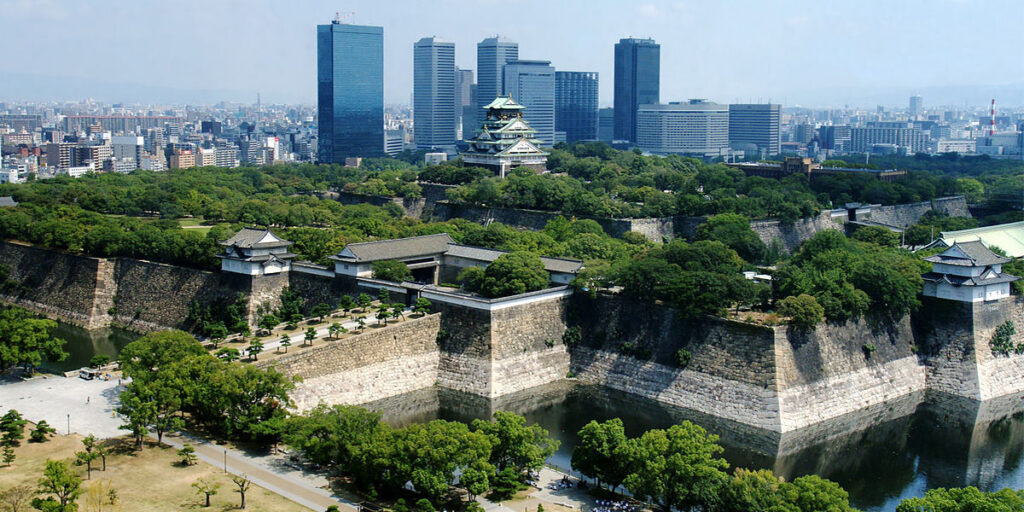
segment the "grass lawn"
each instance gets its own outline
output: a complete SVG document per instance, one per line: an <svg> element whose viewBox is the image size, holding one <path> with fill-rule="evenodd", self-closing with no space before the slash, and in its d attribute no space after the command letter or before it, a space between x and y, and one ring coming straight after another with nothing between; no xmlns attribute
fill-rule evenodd
<svg viewBox="0 0 1024 512"><path fill-rule="evenodd" d="M73 471L82 477L84 493L79 500L80 510L94 510L88 506L88 488L102 481L117 491L119 508L104 506L104 510L148 511L212 510L216 511L237 510L239 503L239 496L229 474L201 461L189 467L181 466L175 450L171 448L159 448L149 443L141 452L131 450L131 441L127 437L108 440L104 443L113 453L107 457L107 471L101 471L102 463L99 459L93 463L92 481L86 480L86 467L74 465L75 452L82 450L81 436L54 436L46 443L27 443L27 427L26 438L14 451L16 459L10 467L0 466L0 491L19 485L29 485L34 488L43 471L47 459L61 460L69 464ZM246 496L248 511L308 511L309 509L253 484ZM217 494L211 497L211 508L204 509L204 495L197 495L191 485L200 478L206 478L221 484Z"/></svg>

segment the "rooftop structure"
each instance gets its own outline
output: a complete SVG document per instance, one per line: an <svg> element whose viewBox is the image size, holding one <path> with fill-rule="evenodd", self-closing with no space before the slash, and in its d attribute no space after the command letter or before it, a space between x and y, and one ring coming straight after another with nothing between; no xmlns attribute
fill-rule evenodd
<svg viewBox="0 0 1024 512"><path fill-rule="evenodd" d="M441 280L446 281L454 280L460 270L467 267L484 267L507 252L498 250L458 244L446 233L413 237L349 244L335 255L330 257L335 263L335 274L353 277L372 277L372 264L377 261L396 260L405 263L413 273L414 279L420 282L436 284ZM542 262L549 273L553 283L566 284L583 268L583 261L559 258L541 257Z"/></svg>
<svg viewBox="0 0 1024 512"><path fill-rule="evenodd" d="M18 204L13 198L12 196L2 196L0 199L0 207L16 207Z"/></svg>
<svg viewBox="0 0 1024 512"><path fill-rule="evenodd" d="M806 174L810 180L818 176L852 174L868 174L882 181L892 181L907 174L905 170L889 169L870 169L856 168L824 167L809 158L795 157L787 157L782 163L755 162L729 163L725 165L742 170L747 176L759 176L773 178L779 178L796 173Z"/></svg>
<svg viewBox="0 0 1024 512"><path fill-rule="evenodd" d="M475 137L468 141L470 145L469 149L462 153L463 161L468 164L481 166L492 169L502 177L514 167L524 166L539 171L545 170L548 153L539 149L540 141L534 138L536 132L523 117L524 106L517 103L509 96L500 96L484 107L487 116Z"/></svg>
<svg viewBox="0 0 1024 512"><path fill-rule="evenodd" d="M932 245L939 247L949 247L957 242L980 241L990 247L997 247L1005 252L1009 256L1015 258L1024 257L1024 221L1002 224L962 230L941 232L941 237Z"/></svg>
<svg viewBox="0 0 1024 512"><path fill-rule="evenodd" d="M924 259L932 264L932 271L923 276L924 284L923 295L962 302L980 302L996 300L1010 296L1009 284L1021 278L1001 272L1001 265L1011 260L998 255L979 241L957 242L939 254Z"/></svg>
<svg viewBox="0 0 1024 512"><path fill-rule="evenodd" d="M293 243L275 236L269 229L251 228L244 228L228 239L218 243L225 247L225 252L216 256L222 260L221 271L251 275L259 275L276 274L289 271L291 267L291 261L297 256L289 252L289 248Z"/></svg>

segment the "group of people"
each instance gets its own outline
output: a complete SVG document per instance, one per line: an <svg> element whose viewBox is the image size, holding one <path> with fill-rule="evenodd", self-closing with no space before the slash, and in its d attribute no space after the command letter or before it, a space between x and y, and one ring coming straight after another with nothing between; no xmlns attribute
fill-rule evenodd
<svg viewBox="0 0 1024 512"><path fill-rule="evenodd" d="M551 490L556 490L568 489L573 488L576 484L571 480L567 477L563 477L562 479L555 481L550 482L548 486Z"/></svg>
<svg viewBox="0 0 1024 512"><path fill-rule="evenodd" d="M597 500L596 505L592 510L592 512L641 512L641 507L633 503L627 501L609 500Z"/></svg>

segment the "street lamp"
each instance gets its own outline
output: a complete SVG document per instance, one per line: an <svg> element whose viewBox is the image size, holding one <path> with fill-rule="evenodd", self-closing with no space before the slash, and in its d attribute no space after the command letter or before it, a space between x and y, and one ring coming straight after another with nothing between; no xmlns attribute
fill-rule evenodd
<svg viewBox="0 0 1024 512"><path fill-rule="evenodd" d="M67 417L67 435L70 435L70 415L68 412Z"/></svg>
<svg viewBox="0 0 1024 512"><path fill-rule="evenodd" d="M225 448L224 451L224 472L227 473L227 452Z"/></svg>

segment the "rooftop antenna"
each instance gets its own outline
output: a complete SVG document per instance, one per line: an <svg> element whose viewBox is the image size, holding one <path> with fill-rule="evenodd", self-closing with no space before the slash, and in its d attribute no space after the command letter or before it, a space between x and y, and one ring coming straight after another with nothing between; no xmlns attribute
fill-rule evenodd
<svg viewBox="0 0 1024 512"><path fill-rule="evenodd" d="M348 19L354 17L355 12L348 12L343 15L340 12L336 11L334 20L333 21L334 24L339 24L343 23Z"/></svg>

